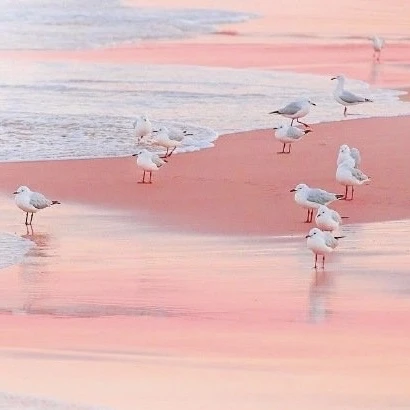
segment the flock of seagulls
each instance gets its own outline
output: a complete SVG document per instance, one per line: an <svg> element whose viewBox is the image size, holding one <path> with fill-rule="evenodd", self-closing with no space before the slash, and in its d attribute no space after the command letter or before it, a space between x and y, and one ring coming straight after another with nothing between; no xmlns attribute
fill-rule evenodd
<svg viewBox="0 0 410 410"><path fill-rule="evenodd" d="M336 162L336 181L345 188L345 194L339 194L326 191L320 188L313 188L304 183L297 184L290 192L294 192L294 199L296 203L307 211L306 223L313 223L313 214L316 209L315 222L317 227L311 229L306 237L308 249L312 251L315 256L315 263L314 267L316 270L318 263L318 256L322 256L322 267L324 268L325 256L336 249L339 239L343 238L339 233L339 229L342 222L342 218L339 213L327 206L333 202L339 200L353 200L355 187L370 182L370 177L360 170L361 156L358 149L344 144L340 146ZM309 126L300 120L310 112L310 107L317 105L309 99L302 99L288 104L283 107L273 111L268 114L277 114L291 119L291 123L274 127L275 137L284 145L279 154L291 154L291 144L300 140L307 134L312 131ZM374 101L370 99L353 93L344 88L346 79L342 74L330 79L338 82L333 94L335 101L345 107L343 115L347 117L347 107ZM377 59L380 59L380 52L384 42L375 37L374 46L378 51ZM294 120L305 127L304 129L293 125Z"/></svg>
<svg viewBox="0 0 410 410"><path fill-rule="evenodd" d="M294 200L298 205L307 210L306 224L313 222L313 214L316 209L315 222L317 227L311 229L306 237L307 241L307 247L312 251L315 256L315 263L314 268L317 269L318 256L322 256L322 268L324 268L325 260L326 255L334 251L338 244L338 239L344 238L339 232L343 217L336 211L327 206L333 202L340 200L353 200L354 187L366 183L370 182L370 178L357 168L361 161L361 155L357 148L350 148L348 145L344 144L340 146L336 162L336 180L343 186L345 186L345 194L338 194L324 190L320 188L313 188L303 183L299 184L289 192L294 192ZM350 187L351 189L351 194L349 199L348 193Z"/></svg>
<svg viewBox="0 0 410 410"><path fill-rule="evenodd" d="M344 144L340 146L336 162L336 181L346 188L344 195L328 192L319 188L312 188L302 182L290 191L294 193L294 200L298 205L307 210L306 224L313 222L313 214L316 209L315 222L317 227L311 229L306 236L307 246L314 254L315 270L317 267L318 257L322 255L322 267L324 268L326 255L334 251L338 244L338 240L343 238L339 232L343 217L336 211L327 206L333 202L340 200L354 200L354 187L370 182L370 178L359 168L361 157L359 150ZM177 147L181 146L185 137L191 135L185 130L170 130L163 125L154 131L151 121L145 114L135 118L133 125L135 136L139 144L143 143L163 148L166 152L161 155L144 148L132 155L136 160L137 166L143 170L142 180L138 182L152 184L152 172L159 170L166 163ZM290 125L283 124L274 128L276 138L284 144L280 154L290 154L292 143L299 141L307 134L312 132L308 125L300 120L310 112L310 108L317 105L309 99L302 99L290 103L268 114L277 114L292 120ZM14 192L16 206L26 213L25 224L32 225L33 217L38 211L61 203L56 200L50 200L40 193L32 191L26 186L21 186ZM333 93L334 99L345 108L343 114L347 116L347 107L373 101L368 98L357 95L345 89L345 78L342 74L330 79L337 80L337 85ZM379 61L381 52L385 42L381 37L373 36L372 41L374 51L373 58ZM293 125L295 119L298 124L304 125L305 129Z"/></svg>

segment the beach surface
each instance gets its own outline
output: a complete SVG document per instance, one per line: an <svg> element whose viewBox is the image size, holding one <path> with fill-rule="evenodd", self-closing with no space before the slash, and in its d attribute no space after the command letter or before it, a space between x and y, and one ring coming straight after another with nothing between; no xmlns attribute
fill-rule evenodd
<svg viewBox="0 0 410 410"><path fill-rule="evenodd" d="M3 332L0 344L1 383L3 391L31 397L50 397L58 401L112 409L275 409L397 409L410 407L410 395L406 381L410 376L409 335L404 324L410 320L410 284L408 276L410 220L407 153L409 117L352 120L312 125L313 132L293 146L291 155L277 155L283 146L273 138L273 130L260 130L219 137L214 148L173 156L153 177L153 185L138 184L141 174L132 157L0 164L0 220L5 231L31 241L32 247L21 263L1 270L0 326ZM235 44L159 43L144 46L82 52L2 52L3 58L62 59L101 62L217 65L240 68L278 68L331 75L339 71L366 81L376 71L372 85L409 88L402 62L408 61L408 48L398 44L387 48L381 64L373 64L369 46L284 46ZM312 271L312 256L306 248L304 236L311 226L304 223L305 211L295 204L290 189L302 182L341 194L345 190L334 181L337 150L343 142L362 150L364 171L373 179L370 184L357 188L353 202L339 201L333 207L348 218L343 231L346 236L324 271ZM35 215L33 229L24 227L24 214L13 205L12 192L23 183L63 203ZM20 401L15 408L26 408ZM350 109L360 113L360 106Z"/></svg>

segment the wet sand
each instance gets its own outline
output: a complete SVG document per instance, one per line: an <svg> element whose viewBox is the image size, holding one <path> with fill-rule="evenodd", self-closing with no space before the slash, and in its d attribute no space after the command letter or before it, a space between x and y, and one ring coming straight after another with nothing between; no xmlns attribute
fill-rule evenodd
<svg viewBox="0 0 410 410"><path fill-rule="evenodd" d="M410 407L410 395L405 381L410 377L409 336L404 325L409 319L408 243L409 223L407 173L408 117L346 121L313 126L314 132L294 146L291 156L275 154L281 147L269 130L220 137L214 148L190 154L176 155L154 177L154 184L147 186L136 184L141 175L132 158L14 163L0 164L1 207L0 220L4 231L28 238L34 246L20 264L1 270L0 326L3 330L0 346L1 384L4 391L119 409L190 409L194 406L221 409L395 409ZM334 207L349 218L344 241L329 261L325 272L312 270L312 255L305 249L305 213L295 205L289 189L301 181L339 192L343 190L334 180L336 151L343 142L359 147L363 153L363 168L372 178L372 184L358 188L354 202L338 202ZM273 67L279 67L277 55L284 69L298 69L299 57L293 58L296 48L275 48L284 54L267 55L268 47L184 45L177 54L178 45L158 44L138 48L89 52L20 54L19 58L77 58L81 60L164 63ZM366 46L353 47L349 57L339 50L313 46L320 63L299 68L303 71L329 74L336 70L365 79L372 67ZM35 216L34 231L26 230L23 213L14 207L10 193L23 183L63 202L62 206L46 210ZM391 47L396 50L379 67L381 85L409 86L400 67L403 49ZM398 219L404 221L378 224L359 224ZM158 61L158 50L166 51ZM279 239L274 235L292 235Z"/></svg>
<svg viewBox="0 0 410 410"><path fill-rule="evenodd" d="M22 183L64 202L71 201L132 211L163 227L179 231L236 235L285 235L293 233L304 233L308 228L304 222L306 212L295 204L290 189L301 183L343 194L345 189L335 181L335 163L339 146L345 143L361 149L363 160L361 167L372 179L370 184L357 187L354 201L339 201L331 205L348 219L349 224L410 218L408 205L409 189L403 182L408 172L407 155L407 131L410 121L408 117L355 120L315 125L305 139L295 144L291 155L278 155L283 145L274 139L272 130L248 132L218 138L214 148L171 157L168 164L153 175L153 185L137 184L143 173L137 168L134 157L123 158L13 163L0 163L0 184L4 193L12 192Z"/></svg>

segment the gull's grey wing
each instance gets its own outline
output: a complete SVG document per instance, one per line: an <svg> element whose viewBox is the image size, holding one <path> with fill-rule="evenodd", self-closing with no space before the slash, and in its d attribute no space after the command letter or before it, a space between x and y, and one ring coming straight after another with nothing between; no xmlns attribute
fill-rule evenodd
<svg viewBox="0 0 410 410"><path fill-rule="evenodd" d="M32 192L30 198L30 204L36 208L39 209L43 209L50 206L52 202L53 201L48 200L45 196L40 193L36 192Z"/></svg>
<svg viewBox="0 0 410 410"><path fill-rule="evenodd" d="M360 151L356 148L350 148L350 152L351 156L355 161L355 167L357 167L359 166L361 162L361 158Z"/></svg>
<svg viewBox="0 0 410 410"><path fill-rule="evenodd" d="M299 102L292 102L290 103L284 107L278 110L280 114L291 115L295 115L299 110L300 112L301 106Z"/></svg>
<svg viewBox="0 0 410 410"><path fill-rule="evenodd" d="M159 167L165 164L166 162L156 154L153 154L151 157L153 163Z"/></svg>
<svg viewBox="0 0 410 410"><path fill-rule="evenodd" d="M322 205L326 205L327 203L336 199L334 194L323 190L318 188L311 188L309 192L306 199L311 202L317 203Z"/></svg>
<svg viewBox="0 0 410 410"><path fill-rule="evenodd" d="M338 243L338 240L334 238L332 234L329 232L324 232L324 236L325 244L329 247L333 249L337 247Z"/></svg>
<svg viewBox="0 0 410 410"><path fill-rule="evenodd" d="M290 127L287 129L286 136L287 137L296 140L300 139L301 137L305 135L305 133L300 129L296 127Z"/></svg>
<svg viewBox="0 0 410 410"><path fill-rule="evenodd" d="M367 175L366 175L360 170L355 168L351 169L351 170L353 177L360 181L365 181L369 179Z"/></svg>
<svg viewBox="0 0 410 410"><path fill-rule="evenodd" d="M351 104L363 102L367 101L366 100L364 97L360 96L359 96L349 91L345 90L339 95L339 98L343 100L345 102Z"/></svg>
<svg viewBox="0 0 410 410"><path fill-rule="evenodd" d="M332 209L331 216L331 217L334 221L339 223L340 224L342 223L342 219L339 213L333 210Z"/></svg>

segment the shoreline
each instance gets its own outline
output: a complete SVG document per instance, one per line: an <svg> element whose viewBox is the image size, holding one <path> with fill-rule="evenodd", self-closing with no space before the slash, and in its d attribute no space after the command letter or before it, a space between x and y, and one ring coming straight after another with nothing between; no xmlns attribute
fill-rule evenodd
<svg viewBox="0 0 410 410"><path fill-rule="evenodd" d="M407 142L406 131L410 123L410 117L393 117L352 120L312 125L313 132L294 145L291 155L277 155L276 151L282 147L274 138L271 130L262 130L225 135L218 138L213 148L173 156L166 165L153 175L153 185L138 184L141 174L133 157L0 163L0 184L4 193L12 192L18 186L24 184L60 201L75 202L134 212L138 216L172 231L208 233L226 235L254 235L260 236L302 234L312 225L303 224L306 212L295 204L290 189L302 182L337 193L345 190L335 180L336 159L339 146L346 143L361 150L363 162L362 170L373 178L371 184L357 187L355 201L336 201L330 206L345 216L349 216L348 224L410 218L406 200L410 193L401 185L407 170L406 149L398 149L397 140L402 148ZM394 139L390 138L392 128L396 129ZM391 171L397 176L394 180L390 178Z"/></svg>

